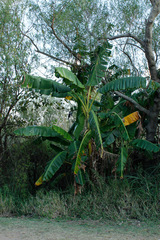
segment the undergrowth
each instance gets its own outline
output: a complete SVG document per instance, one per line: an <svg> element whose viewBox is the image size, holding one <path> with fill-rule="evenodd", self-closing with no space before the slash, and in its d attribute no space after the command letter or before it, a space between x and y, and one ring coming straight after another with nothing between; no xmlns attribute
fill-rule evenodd
<svg viewBox="0 0 160 240"><path fill-rule="evenodd" d="M20 196L15 196L6 186L0 189L0 215L6 216L11 214L39 217L70 219L75 219L79 218L84 219L109 219L113 220L126 219L153 219L160 218L160 196L159 187L160 173L157 172L143 173L139 171L136 176L125 177L125 179L108 179L107 183L100 177L96 176L94 184L88 181L88 183L82 191L81 195L74 196L74 188L70 186L69 190L64 192L60 191L54 191L38 190L35 197L31 196L24 200L21 199Z"/></svg>

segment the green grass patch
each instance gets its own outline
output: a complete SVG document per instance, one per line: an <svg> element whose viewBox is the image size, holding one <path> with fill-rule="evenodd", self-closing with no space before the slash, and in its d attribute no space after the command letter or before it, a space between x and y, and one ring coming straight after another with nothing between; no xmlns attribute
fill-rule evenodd
<svg viewBox="0 0 160 240"><path fill-rule="evenodd" d="M136 219L142 220L147 219L155 219L160 218L160 206L159 204L160 200L158 175L142 174L140 171L136 176L128 177L122 180L119 179L115 180L109 180L106 184L101 177L96 176L94 184L88 181L88 184L84 188L81 195L74 196L74 190L71 186L67 192L59 191L52 191L54 190L47 191L42 189L37 191L36 196L29 196L25 201L11 193L7 187L0 190L0 215L6 216L7 215L21 215L37 217L45 217L53 219L90 219L94 220L101 219L105 220Z"/></svg>

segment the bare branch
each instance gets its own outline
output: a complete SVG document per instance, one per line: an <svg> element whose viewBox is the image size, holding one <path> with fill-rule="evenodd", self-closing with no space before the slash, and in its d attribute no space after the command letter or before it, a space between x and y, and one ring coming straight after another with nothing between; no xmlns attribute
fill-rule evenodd
<svg viewBox="0 0 160 240"><path fill-rule="evenodd" d="M71 63L62 59L58 58L54 56L44 52L40 50L39 49L38 47L33 40L33 39L26 34L24 33L22 33L23 35L29 39L36 49L36 53L37 52L46 56L55 60L56 61L62 62L68 65L75 65Z"/></svg>
<svg viewBox="0 0 160 240"><path fill-rule="evenodd" d="M114 40L122 38L131 38L138 42L143 48L145 46L144 41L143 41L136 36L130 33L125 33L127 34L122 34L114 36L108 36L104 38L98 40Z"/></svg>
<svg viewBox="0 0 160 240"><path fill-rule="evenodd" d="M75 65L67 61L61 59L49 54L39 50L36 50L37 52L51 58L55 60L56 61L62 62L68 65L74 66Z"/></svg>
<svg viewBox="0 0 160 240"><path fill-rule="evenodd" d="M114 91L115 94L119 96L132 103L132 105L133 103L135 107L139 110L147 114L148 115L150 115L150 111L143 107L134 100L133 99L118 91Z"/></svg>
<svg viewBox="0 0 160 240"><path fill-rule="evenodd" d="M138 48L145 53L144 49L137 45L129 42L127 44L135 47Z"/></svg>
<svg viewBox="0 0 160 240"><path fill-rule="evenodd" d="M131 64L136 71L139 76L139 71L138 70L135 66L131 58L128 53L123 50L122 51L128 58Z"/></svg>
<svg viewBox="0 0 160 240"><path fill-rule="evenodd" d="M63 40L59 38L54 29L54 22L55 18L53 18L51 28L53 32L54 35L61 44L74 56L77 60L81 61L81 59L79 58L77 53L71 50L68 46Z"/></svg>

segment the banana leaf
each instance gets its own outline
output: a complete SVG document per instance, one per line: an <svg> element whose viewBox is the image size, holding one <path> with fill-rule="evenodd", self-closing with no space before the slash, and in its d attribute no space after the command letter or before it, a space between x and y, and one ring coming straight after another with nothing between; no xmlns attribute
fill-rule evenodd
<svg viewBox="0 0 160 240"><path fill-rule="evenodd" d="M69 162L72 158L73 160L73 157L77 155L78 147L77 146L79 145L77 141L75 141L71 143L68 148L68 156Z"/></svg>
<svg viewBox="0 0 160 240"><path fill-rule="evenodd" d="M126 116L122 119L125 127L126 126L127 126L137 121L138 119L139 121L140 115L138 111L137 111L135 112L134 112Z"/></svg>
<svg viewBox="0 0 160 240"><path fill-rule="evenodd" d="M76 160L75 164L74 173L75 175L78 174L79 168L80 170L81 163L81 159L83 152L85 148L88 144L90 139L91 139L91 131L92 130L88 131L85 135L82 140L78 151Z"/></svg>
<svg viewBox="0 0 160 240"><path fill-rule="evenodd" d="M127 161L128 153L127 149L125 147L121 147L121 150L119 158L117 162L117 172L119 173L120 171L120 177L123 178L123 174L125 166Z"/></svg>
<svg viewBox="0 0 160 240"><path fill-rule="evenodd" d="M160 148L156 145L146 140L140 139L136 139L130 142L131 145L139 148L142 149L152 152L156 152L155 153L160 151Z"/></svg>
<svg viewBox="0 0 160 240"><path fill-rule="evenodd" d="M75 175L75 179L76 183L82 186L83 186L85 181L84 182L84 178L82 170L81 169L79 170L77 175Z"/></svg>
<svg viewBox="0 0 160 240"><path fill-rule="evenodd" d="M109 91L113 91L126 90L131 89L146 88L147 82L146 83L146 78L140 77L126 77L128 78L123 78L117 79L108 83L104 86L98 90L99 92L103 94Z"/></svg>
<svg viewBox="0 0 160 240"><path fill-rule="evenodd" d="M18 136L33 136L48 137L56 137L60 135L56 132L50 127L38 126L27 126L29 127L21 128L20 128L14 131L14 133Z"/></svg>
<svg viewBox="0 0 160 240"><path fill-rule="evenodd" d="M99 126L99 123L96 115L92 109L89 114L89 121L90 127L91 129L95 140L96 146L98 149L101 145L101 157L103 153L103 147L102 138Z"/></svg>
<svg viewBox="0 0 160 240"><path fill-rule="evenodd" d="M42 137L42 140L47 140L51 141L64 145L64 146L69 145L68 139L64 138L64 136L59 134L57 130L56 132L52 127L36 126L29 126L25 128L20 128L14 131L14 133L18 136L23 136L27 137L32 136L38 136Z"/></svg>
<svg viewBox="0 0 160 240"><path fill-rule="evenodd" d="M72 136L71 138L70 134L60 127L54 125L53 124L52 129L59 134L65 139L69 141L73 141Z"/></svg>
<svg viewBox="0 0 160 240"><path fill-rule="evenodd" d="M97 50L97 52L96 50L92 59L92 61L94 64L92 66L91 75L90 73L89 79L86 85L89 86L93 86L98 85L101 81L104 76L105 78L106 68L108 61L107 61L109 56L110 56L111 51L107 49L108 44L103 44L103 46L99 46Z"/></svg>
<svg viewBox="0 0 160 240"><path fill-rule="evenodd" d="M108 133L108 137L107 135L104 140L106 141L103 143L104 148L105 147L106 147L111 144L115 141L115 138L112 132Z"/></svg>
<svg viewBox="0 0 160 240"><path fill-rule="evenodd" d="M83 129L84 129L85 117L83 113L82 113L78 115L77 118L78 121L76 123L75 128L73 133L76 139L78 139Z"/></svg>
<svg viewBox="0 0 160 240"><path fill-rule="evenodd" d="M60 147L52 143L50 145L52 149L54 149L55 152L58 153L63 151L64 150Z"/></svg>
<svg viewBox="0 0 160 240"><path fill-rule="evenodd" d="M69 85L72 85L77 87L83 89L85 88L83 84L79 81L75 74L73 73L69 70L65 68L61 67L57 67L55 73L56 71L56 76L59 77L59 76L63 78L65 82L65 79L66 81L67 79L66 84L69 83Z"/></svg>
<svg viewBox="0 0 160 240"><path fill-rule="evenodd" d="M28 87L30 89L36 89L36 91L38 91L42 94L49 95L51 94L52 96L59 97L65 97L70 94L68 93L72 90L70 88L55 81L51 79L48 79L40 77L29 75L26 74L23 79L22 87Z"/></svg>
<svg viewBox="0 0 160 240"><path fill-rule="evenodd" d="M49 181L59 169L62 165L64 161L66 158L67 151L66 153L66 151L62 151L64 152L61 152L54 157L51 161L49 161L45 169L45 171L43 175L43 182L45 181Z"/></svg>

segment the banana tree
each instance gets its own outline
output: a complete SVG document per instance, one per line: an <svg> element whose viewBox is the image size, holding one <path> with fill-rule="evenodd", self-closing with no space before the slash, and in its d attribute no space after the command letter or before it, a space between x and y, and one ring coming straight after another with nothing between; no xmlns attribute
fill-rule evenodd
<svg viewBox="0 0 160 240"><path fill-rule="evenodd" d="M86 168L89 164L89 159L93 151L91 142L94 142L96 146L96 151L100 152L101 159L103 155L103 144L97 116L96 112L97 108L94 104L98 94L96 90L101 81L105 76L105 71L111 51L110 52L111 46L107 43L97 48L94 53L91 53L91 61L81 79L79 80L76 74L66 68L58 67L55 70L56 77L60 77L63 81L62 84L56 82L50 79L28 75L24 75L22 86L30 89L34 89L42 94L49 95L62 98L71 99L77 103L77 111L76 120L71 128L68 132L61 128L54 125L49 127L29 126L25 128L17 129L15 132L16 135L27 136L35 136L40 137L44 140L50 140L52 145L59 152L47 164L44 172L40 177L35 184L38 186L45 182L50 180L62 165L65 162L69 163L73 171L75 182L75 192L79 191L76 186L83 185L84 180L83 176Z"/></svg>
<svg viewBox="0 0 160 240"><path fill-rule="evenodd" d="M128 152L135 148L142 149L151 152L158 152L160 149L158 146L144 139L140 139L140 134L136 134L138 128L142 131L142 119L140 114L144 115L143 116L143 122L145 118L145 121L148 114L147 105L149 101L151 102L155 92L160 86L160 85L150 80L149 85L146 78L138 77L129 77L117 79L107 84L98 90L98 91L102 93L102 97L101 108L104 110L98 114L101 121L101 125L100 129L102 133L102 138L104 142L103 147L111 149L110 146L116 143L116 139L119 139L118 152L118 156L116 159L116 164L115 168L120 174L121 178L123 178L123 174L128 157ZM110 106L105 107L106 103L104 103L105 95L112 93L112 97L116 95L120 96L120 100L116 104L112 104L113 99L110 100ZM133 93L136 88L140 90L134 94ZM134 123L139 121L138 126Z"/></svg>
<svg viewBox="0 0 160 240"><path fill-rule="evenodd" d="M125 165L127 160L128 144L130 140L128 131L125 126L134 120L128 120L133 117L135 122L137 120L136 115L131 117L127 117L123 119L117 114L115 108L118 106L111 102L112 107L112 111L106 111L105 106L102 112L102 103L97 99L100 99L99 94L105 95L111 91L121 94L120 90L140 88L142 87L146 89L147 83L147 79L140 77L133 77L117 79L108 83L100 89L99 87L105 78L107 61L111 53L110 51L111 47L109 44L98 47L91 57L91 63L80 79L71 71L62 67L57 67L55 71L56 76L61 78L63 82L60 84L53 80L29 75L25 75L23 81L23 87L27 87L38 91L42 94L51 95L55 97L70 99L77 103L77 111L76 120L68 132L61 128L55 125L48 127L31 126L24 128L15 130L15 134L23 136L35 136L43 138L41 139L51 141L52 146L58 153L47 164L43 174L40 177L35 184L38 186L44 182L49 181L60 168L64 162L69 163L73 172L75 184L75 193L80 192L80 187L84 182L84 173L88 167L96 169L94 161L104 158L104 148L107 149L109 145L113 143L115 138L121 137L121 143L119 154L119 159L117 162L117 170L120 171L122 178ZM154 151L160 150L139 141L135 142L133 140L132 144L142 148L148 148ZM151 82L149 88L153 90L157 89L159 86ZM112 118L114 118L114 127L109 125L108 121L112 122ZM99 121L99 118L105 118L105 123L103 126L103 121ZM98 157L93 160L95 151ZM139 106L137 102L135 106Z"/></svg>

